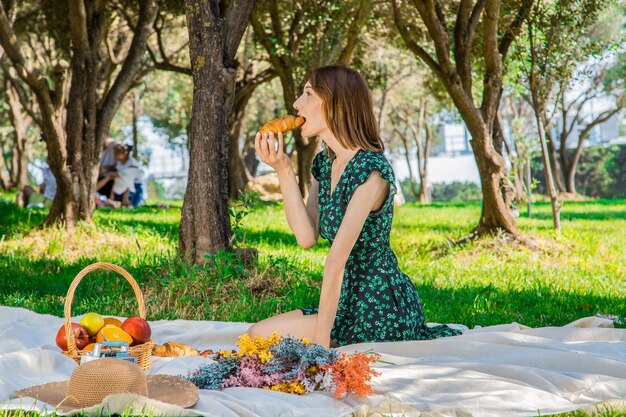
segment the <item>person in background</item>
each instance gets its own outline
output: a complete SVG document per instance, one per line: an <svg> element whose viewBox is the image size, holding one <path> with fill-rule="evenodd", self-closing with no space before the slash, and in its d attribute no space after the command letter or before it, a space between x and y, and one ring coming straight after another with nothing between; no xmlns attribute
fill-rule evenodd
<svg viewBox="0 0 626 417"><path fill-rule="evenodd" d="M103 147L100 157L100 163L97 189L97 193L107 198L112 198L112 193L113 181L108 180L104 181L105 179L109 179L116 171L116 166L117 162L115 158L114 147L120 143L109 137L104 140Z"/></svg>
<svg viewBox="0 0 626 417"><path fill-rule="evenodd" d="M133 147L131 144L116 144L114 147L114 153L116 161L116 172L112 189L115 201L120 201L124 207L137 207L141 202L143 198L143 189L142 182L143 174L139 162L130 155Z"/></svg>
<svg viewBox="0 0 626 417"><path fill-rule="evenodd" d="M27 208L50 208L56 194L57 188L56 178L54 176L48 165L42 168L43 173L43 180L39 187L38 191L32 187L27 185L24 188L21 195L23 206Z"/></svg>

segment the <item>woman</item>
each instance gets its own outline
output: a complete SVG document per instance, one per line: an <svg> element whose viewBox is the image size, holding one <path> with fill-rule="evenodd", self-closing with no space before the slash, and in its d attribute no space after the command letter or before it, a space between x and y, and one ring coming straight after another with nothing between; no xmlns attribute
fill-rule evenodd
<svg viewBox="0 0 626 417"><path fill-rule="evenodd" d="M371 95L365 81L357 72L342 66L327 66L312 71L306 76L303 93L293 106L306 121L301 127L303 137L319 136L328 148L317 154L312 165L313 178L308 201L304 204L289 158L283 151L283 136L279 132L277 149L273 133L255 136L255 146L261 160L277 171L288 222L301 246L308 249L316 244L319 233L331 242L331 248L325 263L319 307L309 307L274 316L253 325L248 332L251 336L267 336L273 332L299 338L306 337L326 347L364 342L428 339L461 333L446 326L427 328L418 295L409 278L400 271L396 258L390 247L389 238L393 213L393 199L396 192L394 174L383 153L384 147L376 128Z"/></svg>

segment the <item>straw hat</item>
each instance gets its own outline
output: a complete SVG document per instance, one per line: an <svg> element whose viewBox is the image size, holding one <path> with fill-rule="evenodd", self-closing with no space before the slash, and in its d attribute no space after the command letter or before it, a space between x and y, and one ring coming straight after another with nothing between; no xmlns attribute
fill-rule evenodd
<svg viewBox="0 0 626 417"><path fill-rule="evenodd" d="M186 408L194 405L198 399L198 389L194 384L180 377L160 374L146 376L143 371L137 364L123 360L111 358L105 358L80 364L74 371L69 381L60 381L32 387L15 392L16 397L32 397L49 404L56 406L62 411L69 411L80 408L90 407L101 403L107 395L122 393L138 394L152 399Z"/></svg>

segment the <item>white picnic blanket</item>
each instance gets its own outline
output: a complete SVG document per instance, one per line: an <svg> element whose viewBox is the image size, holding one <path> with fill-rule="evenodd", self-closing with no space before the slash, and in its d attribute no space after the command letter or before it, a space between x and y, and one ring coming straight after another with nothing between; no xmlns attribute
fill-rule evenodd
<svg viewBox="0 0 626 417"><path fill-rule="evenodd" d="M590 316L563 327L530 328L514 323L469 330L461 336L428 341L360 344L340 348L346 352L373 350L382 354L382 361L375 367L383 374L373 382L373 394L365 399L352 395L341 401L335 401L330 393L317 393L301 396L250 388L231 388L220 391L200 390L200 400L193 408L185 410L141 397L125 395L109 396L102 407L97 406L87 410L87 415L99 415L103 407L106 413L123 413L131 396L136 413L149 410L155 415L196 415L230 417L283 416L436 416L536 416L584 408L589 411L599 404L626 407L626 329L614 329L610 321ZM30 399L10 399L13 391L34 385L68 379L76 364L60 352L54 343L56 332L63 322L62 318L39 314L23 309L0 306L0 409L22 409L49 412L55 408ZM245 323L176 320L151 322L155 342L177 341L202 349L234 348L238 336L246 331L249 325ZM153 358L151 373L184 374L210 361L201 357Z"/></svg>

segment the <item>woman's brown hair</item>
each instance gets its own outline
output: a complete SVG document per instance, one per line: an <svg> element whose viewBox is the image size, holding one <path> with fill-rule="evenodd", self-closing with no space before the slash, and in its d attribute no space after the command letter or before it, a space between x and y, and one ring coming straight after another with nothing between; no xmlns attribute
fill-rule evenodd
<svg viewBox="0 0 626 417"><path fill-rule="evenodd" d="M304 83L309 82L316 93L323 100L323 110L327 125L343 147L350 149L361 148L373 151L384 151L384 145L377 130L377 126L373 110L373 104L371 94L364 78L357 72L345 66L339 65L330 65L311 70L305 76Z"/></svg>

